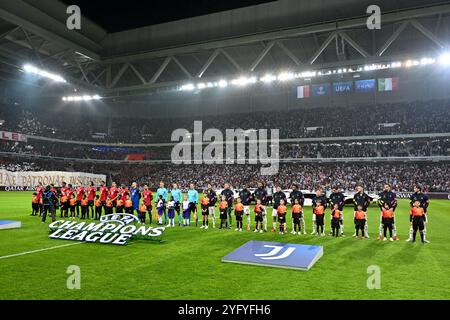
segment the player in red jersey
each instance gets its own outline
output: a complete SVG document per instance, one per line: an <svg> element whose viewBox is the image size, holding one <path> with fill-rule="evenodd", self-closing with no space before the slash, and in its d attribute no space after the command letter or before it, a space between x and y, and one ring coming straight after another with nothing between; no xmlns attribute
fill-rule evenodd
<svg viewBox="0 0 450 320"><path fill-rule="evenodd" d="M95 216L94 205L94 201L96 194L96 188L93 181L90 181L89 185L86 190L87 194L88 206L88 210L87 215L89 219L89 215L91 214L91 215L94 220Z"/></svg>
<svg viewBox="0 0 450 320"><path fill-rule="evenodd" d="M106 202L109 192L108 188L105 183L105 181L101 181L99 190L100 194L99 200L101 203L101 204L105 211L105 215L106 213Z"/></svg>
<svg viewBox="0 0 450 320"><path fill-rule="evenodd" d="M120 193L121 199L125 205L125 201L129 200L130 198L130 193L128 187L127 187L123 184L122 183Z"/></svg>
<svg viewBox="0 0 450 320"><path fill-rule="evenodd" d="M144 185L143 188L142 195L143 199L143 203L146 207L146 209L149 215L149 219L151 225L152 222L152 207L151 202L153 199L152 191L149 189L147 185ZM145 221L145 218L144 219Z"/></svg>
<svg viewBox="0 0 450 320"><path fill-rule="evenodd" d="M63 181L61 184L60 193L61 197L60 204L61 204L60 211L60 218L63 218L64 215L68 216L69 203L69 199L67 196L67 190L68 190L66 182Z"/></svg>
<svg viewBox="0 0 450 320"><path fill-rule="evenodd" d="M38 185L36 186L37 200L38 198L39 208L39 216L41 216L43 211L42 199L44 190L44 188L41 182L38 182Z"/></svg>
<svg viewBox="0 0 450 320"><path fill-rule="evenodd" d="M114 208L118 207L117 206L117 202L119 194L119 189L117 188L117 184L114 182L113 182L109 190L109 197L111 202L112 200L112 207ZM115 210L117 209L113 209Z"/></svg>
<svg viewBox="0 0 450 320"><path fill-rule="evenodd" d="M80 213L81 204L85 193L85 191L84 187L83 187L81 182L78 182L78 185L76 189L76 198L77 202L76 209L76 216L79 217Z"/></svg>
<svg viewBox="0 0 450 320"><path fill-rule="evenodd" d="M66 191L66 195L70 201L70 198L71 200L73 193L74 195L74 190L72 184L68 184L67 187Z"/></svg>

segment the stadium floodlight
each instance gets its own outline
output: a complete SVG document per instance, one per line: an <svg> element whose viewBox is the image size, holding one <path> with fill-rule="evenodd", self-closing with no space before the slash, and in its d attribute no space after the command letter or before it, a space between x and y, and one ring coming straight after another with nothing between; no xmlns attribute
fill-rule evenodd
<svg viewBox="0 0 450 320"><path fill-rule="evenodd" d="M288 72L283 72L278 75L278 80L281 81L286 81L294 79L295 77L294 73Z"/></svg>
<svg viewBox="0 0 450 320"><path fill-rule="evenodd" d="M234 79L230 82L234 85L245 86L248 84L252 83L256 83L257 80L256 77L246 78L248 77L239 77L241 78Z"/></svg>
<svg viewBox="0 0 450 320"><path fill-rule="evenodd" d="M95 95L89 95L75 96L71 96L63 97L62 100L66 102L79 101L84 101L99 100L103 98L99 95L97 94Z"/></svg>
<svg viewBox="0 0 450 320"><path fill-rule="evenodd" d="M425 66L423 65L428 65L433 64L437 61L433 58L429 58L425 57L420 60L420 65Z"/></svg>
<svg viewBox="0 0 450 320"><path fill-rule="evenodd" d="M226 80L219 80L218 85L218 86L222 88L227 87L228 83Z"/></svg>
<svg viewBox="0 0 450 320"><path fill-rule="evenodd" d="M267 74L260 78L260 81L266 83L270 83L276 80L277 78L277 77L271 74Z"/></svg>
<svg viewBox="0 0 450 320"><path fill-rule="evenodd" d="M47 71L38 68L34 66L29 64L25 64L23 67L23 71L33 74L38 75L45 78L52 80L56 82L66 83L67 81L61 76L57 74L51 73Z"/></svg>
<svg viewBox="0 0 450 320"><path fill-rule="evenodd" d="M306 71L296 75L297 78L311 78L316 76L317 74L317 72L315 71ZM320 73L319 71L319 75L322 75L321 71Z"/></svg>
<svg viewBox="0 0 450 320"><path fill-rule="evenodd" d="M278 74L267 73L257 77L248 75L233 79L223 79L213 82L191 83L183 85L178 89L181 91L192 91L196 89L212 88L215 87L224 88L231 84L238 86L246 86L257 82L270 83L277 81L283 82L295 79L305 79L310 80L314 77L356 73L382 70L398 68L402 67L407 68L431 65L437 63L450 66L450 52L446 52L439 57L424 57L420 59L411 59L400 61L385 62L365 64L350 66L351 65L327 69L300 71L296 72L286 71L281 72Z"/></svg>
<svg viewBox="0 0 450 320"><path fill-rule="evenodd" d="M450 65L450 53L444 53L439 56L439 63L442 65L446 65L446 66Z"/></svg>
<svg viewBox="0 0 450 320"><path fill-rule="evenodd" d="M405 62L405 66L406 68L410 68L410 67L419 65L419 61L415 60L408 60L406 61Z"/></svg>
<svg viewBox="0 0 450 320"><path fill-rule="evenodd" d="M195 89L195 85L191 83L190 84L186 84L182 86L181 86L180 90L185 91L191 91Z"/></svg>

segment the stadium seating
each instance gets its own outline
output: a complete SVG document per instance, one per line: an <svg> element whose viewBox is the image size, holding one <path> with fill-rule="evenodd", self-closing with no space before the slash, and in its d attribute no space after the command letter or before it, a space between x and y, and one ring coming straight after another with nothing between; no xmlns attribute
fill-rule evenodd
<svg viewBox="0 0 450 320"><path fill-rule="evenodd" d="M372 163L322 164L284 163L280 164L279 173L273 176L261 176L259 165L203 165L145 164L121 164L107 163L109 164L58 160L53 159L47 160L37 159L25 162L19 155L15 157L5 157L0 154L0 169L4 168L8 170L51 170L76 171L106 174L109 180L129 185L133 181L137 181L140 185L146 183L152 186L157 186L159 181L178 182L185 191L189 183L193 182L201 189L206 187L207 183L212 183L215 188L221 188L225 182L231 183L234 188L240 188L245 185L255 187L259 181L264 180L270 185L280 184L284 188L289 188L293 182L297 182L302 190L312 190L319 185L329 189L332 184L337 184L345 190L353 190L358 183L363 183L367 190L379 190L384 182L391 183L395 191L410 192L416 183L422 184L425 191L444 192L450 192L450 183L447 179L450 175L450 167L445 163L428 164L424 163Z"/></svg>
<svg viewBox="0 0 450 320"><path fill-rule="evenodd" d="M227 128L237 128L248 129L258 127L257 129L268 128L280 128L280 138L329 137L373 135L385 135L423 133L450 132L450 100L435 100L372 105L353 107L339 107L311 109L300 109L274 115L272 112L253 113L247 117L243 114L231 114L224 117L210 116L190 118L148 119L112 118L110 125L107 118L87 116L74 116L69 113L57 113L58 121L54 121L54 113L45 114L19 108L13 105L3 106L0 110L0 119L5 120L2 130L70 140L75 140L126 143L154 143L169 142L172 131L178 128L185 128L192 131L194 120L202 120L205 124L205 128L217 128L223 131ZM105 133L105 135L99 135L95 133Z"/></svg>

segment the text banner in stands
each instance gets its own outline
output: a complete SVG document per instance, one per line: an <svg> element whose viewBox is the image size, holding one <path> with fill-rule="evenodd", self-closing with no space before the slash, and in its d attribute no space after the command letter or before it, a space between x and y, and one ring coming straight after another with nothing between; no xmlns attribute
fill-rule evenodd
<svg viewBox="0 0 450 320"><path fill-rule="evenodd" d="M89 182L93 181L95 186L99 186L101 181L106 181L106 176L101 174L95 174L79 172L49 171L19 171L13 172L5 170L0 170L0 186L5 187L33 187L40 183L44 185L53 184L56 186L60 186L63 181L74 186L80 181L84 186L88 186Z"/></svg>
<svg viewBox="0 0 450 320"><path fill-rule="evenodd" d="M27 140L27 139L26 135L19 133L14 132L0 131L0 140L6 140L13 141L26 142Z"/></svg>

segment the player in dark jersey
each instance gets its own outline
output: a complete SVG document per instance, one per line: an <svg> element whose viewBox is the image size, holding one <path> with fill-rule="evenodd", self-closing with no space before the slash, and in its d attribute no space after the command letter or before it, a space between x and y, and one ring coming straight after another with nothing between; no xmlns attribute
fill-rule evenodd
<svg viewBox="0 0 450 320"><path fill-rule="evenodd" d="M354 210L356 211L358 210L358 206L360 206L362 211L364 211L366 214L364 228L364 237L369 238L368 230L367 215L367 210L370 204L371 198L365 193L364 188L361 184L360 184L356 186L356 192L353 199L354 205Z"/></svg>
<svg viewBox="0 0 450 320"><path fill-rule="evenodd" d="M256 204L256 200L260 200L262 205L265 206L267 205L267 190L266 190L264 182L263 183L262 181L258 183L258 187L257 188L254 192L253 195L253 199L255 202Z"/></svg>
<svg viewBox="0 0 450 320"><path fill-rule="evenodd" d="M216 212L215 205L217 201L217 195L211 184L208 184L207 186L207 190L205 191L209 199L209 203L208 208L209 214L212 220L213 226L213 228L215 228L216 222Z"/></svg>
<svg viewBox="0 0 450 320"><path fill-rule="evenodd" d="M341 236L344 236L344 214L343 210L345 205L345 197L343 193L338 190L340 189L336 186L333 186L331 191L332 191L330 195L329 194L328 203L330 204L330 208L334 208L337 204L337 208L340 213L339 227L339 231Z"/></svg>
<svg viewBox="0 0 450 320"><path fill-rule="evenodd" d="M380 210L382 211L385 206L385 204L388 204L390 209L395 212L395 210L397 206L397 202L396 195L395 193L391 191L391 186L389 183L385 183L383 187L383 191L377 195L379 196L378 203ZM392 226L393 240L399 240L398 236L397 235L395 223L395 218L392 218ZM382 216L380 219L379 234L377 239L380 241L383 235L384 227L383 229Z"/></svg>
<svg viewBox="0 0 450 320"><path fill-rule="evenodd" d="M410 204L412 208L417 200L421 206L418 206L424 210L423 219L424 227L423 231L424 243L429 243L429 242L426 238L426 225L428 221L428 218L427 211L429 204L429 197L428 195L423 193L422 190L422 186L418 185L414 185L414 192L410 197ZM413 226L411 225L410 229L409 238L407 241L412 241L413 239Z"/></svg>
<svg viewBox="0 0 450 320"><path fill-rule="evenodd" d="M273 206L272 215L273 225L272 232L276 232L276 227L278 214L277 210L280 205L280 201L283 200L283 204L287 202L287 199L285 194L282 190L280 186L276 186L276 191L273 195ZM287 229L283 231L287 232Z"/></svg>
<svg viewBox="0 0 450 320"><path fill-rule="evenodd" d="M298 200L298 203L302 208L304 204L304 196L302 192L298 189L298 185L294 183L291 187L292 191L289 196L292 207L295 203L295 200ZM304 233L305 231L305 224L303 216L298 220L298 221L300 225ZM295 226L294 221L292 221L292 225L293 231L291 232L294 232Z"/></svg>
<svg viewBox="0 0 450 320"><path fill-rule="evenodd" d="M247 221L246 230L250 231L251 218L250 217L250 207L252 196L251 192L249 191L245 185L244 185L242 190L239 193L239 197L241 200L242 204L244 208L244 217L245 215Z"/></svg>
<svg viewBox="0 0 450 320"><path fill-rule="evenodd" d="M319 186L316 190L316 194L314 198L312 200L312 208L313 212L312 221L312 233L310 234L317 234L316 228L317 224L316 223L316 219L315 208L320 204L324 207L323 209L325 210L327 206L327 200L324 194L323 193L323 189ZM323 233L325 229L325 227L324 223L322 227Z"/></svg>
<svg viewBox="0 0 450 320"><path fill-rule="evenodd" d="M221 193L221 196L225 196L228 206L225 211L227 214L229 222L228 227L230 229L231 229L232 223L232 213L234 197L234 192L232 191L229 183L225 183L224 186L224 188Z"/></svg>

